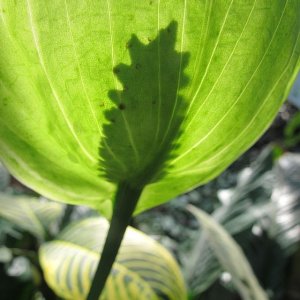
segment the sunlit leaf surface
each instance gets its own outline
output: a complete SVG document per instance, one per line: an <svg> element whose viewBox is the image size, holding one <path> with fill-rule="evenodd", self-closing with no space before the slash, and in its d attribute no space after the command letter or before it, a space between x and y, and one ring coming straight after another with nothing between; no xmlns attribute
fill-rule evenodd
<svg viewBox="0 0 300 300"><path fill-rule="evenodd" d="M136 212L152 207L213 178L254 142L270 123L286 96L299 68L300 3L296 0L271 1L267 0L238 1L170 0L133 1L129 0L86 0L82 1L64 0L43 1L23 0L1 0L0 104L0 148L1 158L15 176L35 190L51 198L69 203L84 204L98 209L105 202L109 205L119 179L131 180L133 185L146 184Z"/></svg>

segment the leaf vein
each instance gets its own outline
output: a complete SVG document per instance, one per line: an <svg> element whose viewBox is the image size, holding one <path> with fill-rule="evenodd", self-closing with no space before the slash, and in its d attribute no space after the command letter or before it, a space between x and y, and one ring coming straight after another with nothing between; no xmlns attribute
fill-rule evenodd
<svg viewBox="0 0 300 300"><path fill-rule="evenodd" d="M109 21L110 38L111 48L111 54L112 64L112 68L114 68L115 64L115 57L113 43L114 43L113 38L113 28L111 12L110 0L107 0L108 15ZM121 114L128 134L129 140L132 146L134 153L136 161L137 163L139 160L139 154L136 147L135 143L133 139L129 124L127 120L123 111L121 111ZM113 73L112 72L113 75L114 83L116 91L118 91L118 84L116 79ZM118 93L119 102L121 103L121 99L120 92L116 92Z"/></svg>
<svg viewBox="0 0 300 300"><path fill-rule="evenodd" d="M33 14L30 2L30 0L26 0L27 4L27 8L29 20L30 27L37 52L40 64L43 71L47 79L48 83L50 87L55 100L69 129L74 138L82 151L89 160L93 162L93 163L98 161L87 151L87 150L81 142L76 133L69 119L68 118L64 108L62 102L57 93L54 87L51 79L46 68L41 49L39 42L37 31L36 31L33 18Z"/></svg>
<svg viewBox="0 0 300 300"><path fill-rule="evenodd" d="M214 55L220 40L220 38L222 34L230 11L234 0L232 0L228 8L223 21L221 28L219 33L214 47L208 63L205 70L204 74L196 92L192 99L192 100L187 111L187 115L188 114L199 92L205 79L209 69ZM202 102L202 104L200 107L204 104Z"/></svg>
<svg viewBox="0 0 300 300"><path fill-rule="evenodd" d="M158 107L157 126L156 133L153 144L155 145L158 138L159 133L160 129L160 125L161 105L162 101L161 96L161 66L160 47L160 37L159 33L160 27L160 0L158 0L157 15L157 37L158 41L157 45L158 65Z"/></svg>
<svg viewBox="0 0 300 300"><path fill-rule="evenodd" d="M257 117L260 112L267 103L269 98L272 94L275 89L280 82L281 79L285 74L289 68L290 67L290 63L292 59L295 52L295 51L300 34L298 34L296 43L294 47L293 52L291 56L287 65L276 82L259 108L253 117L249 122L247 126L227 145L222 150L218 152L213 156L202 162L198 167L198 168L190 171L184 171L177 173L177 175L182 176L182 174L193 173L201 171L210 169L212 165L210 165L206 167L199 168L200 167L199 166L204 165L213 161L217 158L234 144L242 135L246 133L248 129L253 123Z"/></svg>
<svg viewBox="0 0 300 300"><path fill-rule="evenodd" d="M236 100L222 117L217 123L210 131L188 150L179 156L174 160L173 159L172 164L181 159L193 150L194 148L199 146L202 142L208 138L208 136L212 134L221 122L223 122L226 118L229 112L234 108L241 98L241 97L249 85L260 66L264 60L272 44L284 15L287 6L287 2L286 0L285 5L285 6L282 12L281 16L274 32L266 50L265 51L263 56L258 65L254 71L252 75L243 89Z"/></svg>
<svg viewBox="0 0 300 300"><path fill-rule="evenodd" d="M161 146L163 144L166 138L171 126L172 122L174 118L175 112L178 102L178 97L181 80L182 64L183 52L184 40L185 24L186 18L187 4L187 0L184 1L184 6L182 24L181 42L180 49L180 58L178 74L178 78L176 94L175 103L173 107L171 117L168 124L166 131L163 138L161 142Z"/></svg>
<svg viewBox="0 0 300 300"><path fill-rule="evenodd" d="M99 123L98 119L97 121L96 113L93 107L92 108L91 100L87 92L86 86L84 81L83 79L81 65L80 65L78 56L76 48L73 34L71 26L70 14L69 13L68 7L67 0L64 0L65 6L66 18L71 39L72 45L73 50L76 63L77 67L78 67L78 71L80 79L80 82L83 89L84 94L87 100L89 107L90 110L99 132L101 135L101 129Z"/></svg>

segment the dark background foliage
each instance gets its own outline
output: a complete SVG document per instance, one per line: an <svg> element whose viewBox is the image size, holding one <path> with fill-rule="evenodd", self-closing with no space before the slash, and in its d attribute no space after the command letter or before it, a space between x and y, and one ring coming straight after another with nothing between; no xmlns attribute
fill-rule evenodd
<svg viewBox="0 0 300 300"><path fill-rule="evenodd" d="M210 213L228 230L243 249L262 286L267 290L270 300L300 300L300 251L299 244L300 196L299 169L293 167L293 160L287 170L277 165L276 159L284 153L294 153L299 159L300 151L299 135L300 129L299 112L295 106L286 103L282 108L272 126L257 143L217 178L209 183L158 207L140 214L132 220L132 225L158 240L173 253L179 262L186 278L192 299L212 299L233 300L239 298L231 282L231 275L223 270L208 247L197 248L197 243L201 238L201 231L197 222L186 209L187 204L192 204ZM35 235L22 229L0 217L0 300L58 299L45 282L38 262L37 251L40 241ZM83 207L67 206L56 222L47 229L46 239L50 239L69 222L96 213ZM1 165L0 178L1 197L5 195L37 195L14 179ZM265 214L268 210L270 203L277 209L274 218ZM192 270L188 263L192 256L198 264ZM288 203L283 200L287 194L290 199Z"/></svg>

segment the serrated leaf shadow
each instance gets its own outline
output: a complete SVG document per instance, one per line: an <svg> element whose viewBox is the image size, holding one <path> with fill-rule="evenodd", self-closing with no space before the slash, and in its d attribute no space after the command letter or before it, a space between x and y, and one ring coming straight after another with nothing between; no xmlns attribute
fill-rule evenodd
<svg viewBox="0 0 300 300"><path fill-rule="evenodd" d="M158 180L166 173L169 168L168 163L178 145L177 138L182 133L181 126L187 106L186 101L178 92L187 84L190 79L183 73L189 62L189 52L176 52L175 47L177 35L177 24L174 20L165 29L161 29L155 39L148 38L148 44L143 44L134 34L126 45L131 59L131 65L119 64L113 70L114 74L122 85L122 90L117 89L109 91L108 95L115 106L104 113L107 121L103 128L104 136L101 141L99 151L100 171L109 181L117 183L126 182L132 186L139 187Z"/></svg>

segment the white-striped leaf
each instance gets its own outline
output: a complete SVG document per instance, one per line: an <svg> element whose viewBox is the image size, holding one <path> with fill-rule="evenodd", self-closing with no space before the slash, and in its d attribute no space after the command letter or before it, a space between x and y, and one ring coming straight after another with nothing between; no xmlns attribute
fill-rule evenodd
<svg viewBox="0 0 300 300"><path fill-rule="evenodd" d="M42 246L39 254L41 263L47 283L55 292L58 295L64 299L73 300L85 300L99 259L99 255L87 249L71 243L62 241L49 242ZM136 274L116 262L108 279L102 298L100 299L111 300L121 299L124 300L159 300L147 282L142 279Z"/></svg>
<svg viewBox="0 0 300 300"><path fill-rule="evenodd" d="M100 218L91 218L69 225L57 238L57 240L44 244L41 248L40 253L40 260L48 283L59 295L69 299L80 299L87 293L89 285L99 257L99 253L103 245L108 226L108 222L104 219ZM183 279L178 266L174 259L166 249L156 242L141 232L129 227L126 232L119 254L115 263L106 288L105 299L112 300L119 298L114 298L110 291L120 283L120 289L126 289L126 282L137 284L140 279L145 290L149 291L149 288L159 299L180 300L184 300L187 296ZM141 299L133 293L130 299ZM138 296L141 291L138 286L135 290ZM127 271L129 277L125 276Z"/></svg>

